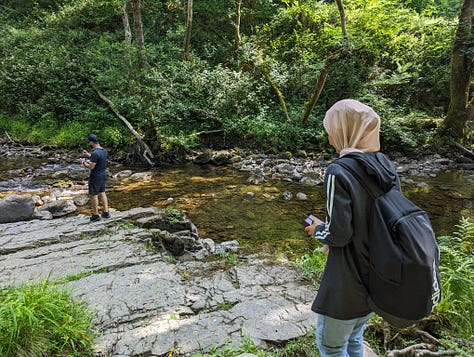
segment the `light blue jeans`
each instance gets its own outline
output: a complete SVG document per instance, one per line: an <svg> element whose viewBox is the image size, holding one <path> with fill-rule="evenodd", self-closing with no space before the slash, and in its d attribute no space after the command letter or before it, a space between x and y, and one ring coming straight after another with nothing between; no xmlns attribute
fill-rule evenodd
<svg viewBox="0 0 474 357"><path fill-rule="evenodd" d="M339 320L318 314L318 318L316 330L316 343L320 353L321 357L363 357L364 346L363 345L363 335L365 327L365 323L370 319L373 313L372 313L360 318L349 320Z"/></svg>

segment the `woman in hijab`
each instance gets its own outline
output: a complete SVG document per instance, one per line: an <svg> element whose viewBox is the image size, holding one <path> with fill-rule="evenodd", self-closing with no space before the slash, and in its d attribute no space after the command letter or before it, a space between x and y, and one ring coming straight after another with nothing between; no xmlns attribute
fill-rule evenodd
<svg viewBox="0 0 474 357"><path fill-rule="evenodd" d="M363 283L368 275L368 227L367 220L372 200L369 194L351 174L341 166L334 163L328 166L325 177L326 207L326 222L316 219L306 229L309 235L313 236L328 248L328 258L317 296L311 309L319 315L316 330L316 342L321 356L363 357L363 335L365 324L373 315L368 303L368 293ZM376 175L382 185L398 185L397 175L392 164L379 150L380 119L373 109L355 100L347 99L335 103L327 112L324 119L324 126L329 138L329 142L336 150L340 157L350 155Z"/></svg>

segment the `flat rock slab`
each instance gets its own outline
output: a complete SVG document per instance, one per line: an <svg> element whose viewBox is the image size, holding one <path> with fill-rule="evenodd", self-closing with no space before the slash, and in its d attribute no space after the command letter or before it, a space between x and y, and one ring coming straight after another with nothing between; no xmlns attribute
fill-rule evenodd
<svg viewBox="0 0 474 357"><path fill-rule="evenodd" d="M97 356L112 356L163 355L172 350L186 356L228 344L240 345L245 338L250 338L259 346L282 342L304 335L315 325L316 315L309 310L316 292L301 281L299 272L288 266L275 265L264 259L255 258L236 265L225 264L221 262L177 262L165 252L150 249L154 234L138 225L137 221L159 215L155 208L138 208L128 211L115 213L112 219L89 224L88 217L82 215L48 221L31 221L0 225L0 287L45 279L56 280L71 290L77 299L86 301L95 313L95 323L98 334L95 350Z"/></svg>

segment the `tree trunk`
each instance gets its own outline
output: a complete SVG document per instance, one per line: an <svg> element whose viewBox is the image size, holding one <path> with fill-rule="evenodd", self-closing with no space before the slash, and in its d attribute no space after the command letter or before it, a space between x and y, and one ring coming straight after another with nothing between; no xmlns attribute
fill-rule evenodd
<svg viewBox="0 0 474 357"><path fill-rule="evenodd" d="M340 15L341 21L341 25L342 33L346 49L349 49L349 41L346 26L346 18L344 8L342 2L342 0L336 0L336 1Z"/></svg>
<svg viewBox="0 0 474 357"><path fill-rule="evenodd" d="M187 11L186 25L184 46L184 51L183 55L185 60L189 60L190 58L190 43L192 26L193 14L193 0L188 0Z"/></svg>
<svg viewBox="0 0 474 357"><path fill-rule="evenodd" d="M473 100L469 101L470 87L471 77L473 69L474 49L474 28L473 24L474 0L464 0L460 15L455 39L452 52L451 65L450 96L450 102L448 112L443 124L444 129L448 130L453 137L460 138L464 137L464 132L467 121L474 117L474 105Z"/></svg>
<svg viewBox="0 0 474 357"><path fill-rule="evenodd" d="M317 101L318 100L323 89L329 72L328 65L321 70L315 89L315 90L309 102L306 103L306 109L301 122L301 125L304 126L306 125L310 114L312 111Z"/></svg>
<svg viewBox="0 0 474 357"><path fill-rule="evenodd" d="M124 29L125 37L125 41L127 45L126 53L127 67L129 72L131 71L132 65L130 51L132 39L132 35L130 25L128 14L129 8L129 0L125 0L124 5L122 9L122 18Z"/></svg>
<svg viewBox="0 0 474 357"><path fill-rule="evenodd" d="M134 25L136 41L138 58L138 65L139 69L143 69L147 65L147 61L145 53L145 46L143 30L142 15L142 5L141 0L132 0L132 4Z"/></svg>
<svg viewBox="0 0 474 357"><path fill-rule="evenodd" d="M267 68L264 66L262 66L262 70L264 75L266 79L269 83L277 96L283 112L287 121L291 121L283 94L276 83L272 79L269 73Z"/></svg>
<svg viewBox="0 0 474 357"><path fill-rule="evenodd" d="M235 27L236 25L235 34L235 42L234 47L236 51L239 48L241 40L240 28L241 24L241 10L242 0L237 0L236 7L236 16Z"/></svg>

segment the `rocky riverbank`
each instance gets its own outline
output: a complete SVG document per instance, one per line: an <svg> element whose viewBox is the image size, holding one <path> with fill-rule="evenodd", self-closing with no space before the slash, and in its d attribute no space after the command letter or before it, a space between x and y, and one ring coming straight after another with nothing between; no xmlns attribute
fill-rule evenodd
<svg viewBox="0 0 474 357"><path fill-rule="evenodd" d="M233 149L216 151L207 150L201 151L191 151L186 155L185 160L199 165L230 166L239 171L247 173L249 177L249 183L257 185L270 180L279 180L297 182L310 186L322 184L325 167L337 157L333 154L325 153L307 153L301 150L293 154L288 152L276 154L253 153L247 150ZM9 143L0 144L0 156L7 160L14 160L23 159L26 164L22 167L15 166L4 170L0 184L0 191L20 191L26 188L31 192L54 188L58 190L84 184L87 179L88 171L80 165L79 154L66 150L55 150L48 148L28 147ZM393 153L388 155L394 163L400 176L409 184L413 182L407 177L433 177L442 172L453 170L474 170L474 160L460 155L443 156L437 153L429 153L416 158L409 158L399 153ZM109 175L112 186L124 179L138 181L147 180L151 175L145 168L136 166L134 171L125 168L120 159L112 159L109 163Z"/></svg>
<svg viewBox="0 0 474 357"><path fill-rule="evenodd" d="M172 350L183 356L228 344L239 345L248 337L258 346L266 347L304 335L315 325L315 315L310 310L310 304L315 295L315 290L302 282L299 272L286 263L275 264L266 258L243 257L232 263L220 260L200 261L174 258L166 248L173 247L167 237L174 235L194 242L195 249L213 249L200 239L196 229L189 221L171 222L165 212L152 208L139 208L115 213L112 219L91 224L85 215L46 221L35 220L0 225L0 272L3 278L0 287L47 279L55 281L72 290L74 297L87 302L96 315L94 322L98 333L95 354L99 356L161 356Z"/></svg>

